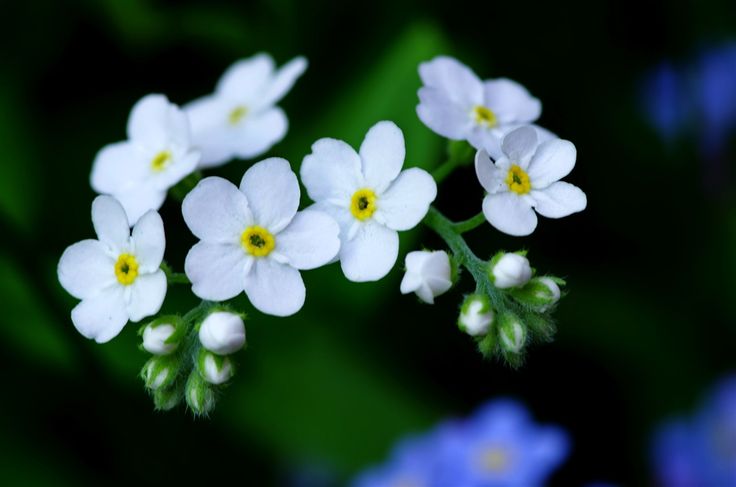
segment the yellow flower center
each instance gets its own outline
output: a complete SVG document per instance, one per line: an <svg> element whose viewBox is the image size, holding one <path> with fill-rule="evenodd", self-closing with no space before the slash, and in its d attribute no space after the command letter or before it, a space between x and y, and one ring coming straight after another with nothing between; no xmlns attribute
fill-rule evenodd
<svg viewBox="0 0 736 487"><path fill-rule="evenodd" d="M229 123L234 126L238 124L248 113L248 108L244 106L236 106L230 113L228 117Z"/></svg>
<svg viewBox="0 0 736 487"><path fill-rule="evenodd" d="M275 237L266 229L259 226L251 226L244 231L241 237L241 242L243 247L247 253L255 257L264 257L271 253L275 247Z"/></svg>
<svg viewBox="0 0 736 487"><path fill-rule="evenodd" d="M160 172L164 170L170 164L172 159L172 155L170 151L166 150L160 152L152 159L151 164L151 169L155 172Z"/></svg>
<svg viewBox="0 0 736 487"><path fill-rule="evenodd" d="M504 449L497 447L490 448L482 452L480 456L480 466L484 471L499 473L504 471L508 468L510 461L508 454Z"/></svg>
<svg viewBox="0 0 736 487"><path fill-rule="evenodd" d="M125 286L129 286L135 281L138 276L139 265L135 257L130 254L121 254L118 259L114 267L116 277L119 283Z"/></svg>
<svg viewBox="0 0 736 487"><path fill-rule="evenodd" d="M355 192L352 197L350 209L353 216L357 219L363 221L371 217L376 210L376 205L377 197L374 191L366 187Z"/></svg>
<svg viewBox="0 0 736 487"><path fill-rule="evenodd" d="M506 182L510 190L520 195L526 194L531 191L531 183L528 175L519 165L512 165L508 172L506 179Z"/></svg>
<svg viewBox="0 0 736 487"><path fill-rule="evenodd" d="M473 110L475 121L477 124L485 126L488 128L496 127L497 123L497 118L494 112L485 106L478 105L473 108Z"/></svg>

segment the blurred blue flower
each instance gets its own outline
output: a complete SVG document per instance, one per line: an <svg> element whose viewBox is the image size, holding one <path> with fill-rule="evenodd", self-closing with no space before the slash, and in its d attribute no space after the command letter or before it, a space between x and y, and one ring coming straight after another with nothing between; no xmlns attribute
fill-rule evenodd
<svg viewBox="0 0 736 487"><path fill-rule="evenodd" d="M694 59L678 68L667 61L661 63L644 76L641 87L640 99L642 109L647 119L665 141L669 143L678 136L689 132L699 140L701 148L707 156L717 155L725 149L736 127L736 43L729 43L718 47L703 49Z"/></svg>
<svg viewBox="0 0 736 487"><path fill-rule="evenodd" d="M716 486L736 486L736 376L727 379L716 386L694 417L676 420L663 425L655 436L653 452L655 473L661 485L665 487Z"/></svg>
<svg viewBox="0 0 736 487"><path fill-rule="evenodd" d="M430 434L400 443L387 463L360 475L353 484L354 487L492 487L515 486L533 487L542 484L567 457L570 448L568 436L561 428L536 425L522 403L504 399L491 402L480 408L469 420L445 423Z"/></svg>

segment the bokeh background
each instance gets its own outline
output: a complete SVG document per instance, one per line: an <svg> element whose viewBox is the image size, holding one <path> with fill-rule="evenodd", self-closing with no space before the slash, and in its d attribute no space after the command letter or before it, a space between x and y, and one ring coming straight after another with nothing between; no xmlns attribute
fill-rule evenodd
<svg viewBox="0 0 736 487"><path fill-rule="evenodd" d="M736 368L734 302L736 267L736 203L733 174L734 148L726 126L716 144L706 139L712 128L695 107L673 123L684 95L674 89L663 63L679 73L694 71L705 53L736 38L736 7L729 1L486 2L402 1L341 2L284 0L233 3L221 1L71 0L3 2L0 48L0 485L154 484L237 479L243 485L341 485L359 471L385 458L395 441L450 417L462 417L490 398L510 395L524 401L539 421L564 426L574 442L571 456L551 480L551 485L582 485L599 479L629 486L651 484L650 437L662 419L693 410L710 383ZM309 58L310 69L282 103L290 118L290 134L270 152L298 165L316 139L329 135L356 145L377 120L392 119L405 131L408 164L431 168L443 161L445 144L416 118L417 63L447 53L472 66L482 78L506 76L519 81L544 102L541 124L578 145L578 166L568 179L588 192L589 206L584 213L557 221L543 220L532 238L512 239L484 226L469 238L478 255L525 247L538 270L568 277L570 293L557 310L559 330L555 343L532 348L519 371L480 357L470 339L455 328L457 310L469 280L430 307L398 292L402 266L374 285L347 283L336 266L305 273L308 293L306 308L296 317L276 320L254 312L247 324L249 348L238 355L239 371L210 420L195 420L184 408L157 414L137 375L147 356L137 350L136 326L129 325L116 340L102 347L77 335L68 316L74 303L56 281L56 264L65 246L93 235L88 212L94 195L88 181L93 156L102 145L123 139L128 110L143 94L161 92L180 105L210 91L221 73L234 61L260 51L270 52L280 64L301 53ZM438 206L456 220L472 216L480 209L482 191L471 168L459 170L441 187ZM168 239L167 260L179 270L193 241L173 200L162 208ZM442 242L420 228L402 236L402 254L421 245L438 248ZM164 310L183 311L196 303L188 288L172 288ZM216 172L237 182L250 162L236 161ZM720 110L736 84L707 90Z"/></svg>

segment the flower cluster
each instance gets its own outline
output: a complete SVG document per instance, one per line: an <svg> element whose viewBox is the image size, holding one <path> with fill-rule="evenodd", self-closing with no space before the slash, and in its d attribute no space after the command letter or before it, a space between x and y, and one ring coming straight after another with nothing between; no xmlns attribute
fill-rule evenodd
<svg viewBox="0 0 736 487"><path fill-rule="evenodd" d="M406 272L399 290L430 304L459 282L461 268L467 269L476 282L475 292L465 298L457 324L476 340L485 356L499 355L512 365L520 364L526 344L536 337L551 338L554 329L549 314L560 297L562 281L552 276L536 277L524 253L498 253L487 262L476 258L461 236L486 221L508 235L530 235L537 225L537 214L556 219L586 208L585 194L575 186L559 180L571 171L577 158L574 145L533 124L541 112L541 103L516 82L504 79L482 82L460 62L443 56L420 66L419 116L430 128L450 139L451 158L432 175L417 167L404 168L406 148L402 130L390 120L373 124L357 150L339 139L317 139L301 163L299 175L311 203L301 210L300 181L288 160L274 156L249 165L239 185L217 176L201 175L234 158L254 158L269 150L287 134L287 117L276 105L306 69L306 59L296 58L278 70L269 56L262 54L235 63L221 78L214 93L179 108L162 95L147 95L134 105L128 121L127 140L103 147L94 160L90 184L101 195L93 203L92 218L98 240L85 240L65 250L57 272L63 288L82 302L72 310L72 322L84 336L104 343L120 333L128 321L152 319L141 327L142 349L152 355L140 373L158 408L167 410L184 401L197 415L211 412L220 388L235 374L233 354L245 346L245 314L224 303L244 293L254 310L281 318L295 314L305 305L307 293L301 272L338 262L346 279L355 282L378 281L390 273L399 258L399 234L423 222L446 242L448 250L410 252L405 258ZM438 194L437 183L456 166L469 163L474 149L477 177L488 194L479 206L483 212L466 222L453 223L431 206ZM169 195L181 202L184 221L198 241L188 252L182 274L175 273L164 261L165 240L163 222L157 211ZM202 303L187 313L159 316L169 285L188 284Z"/></svg>
<svg viewBox="0 0 736 487"><path fill-rule="evenodd" d="M499 399L485 404L468 419L461 421L449 421L441 424L429 433L406 440L397 445L386 463L360 474L351 484L355 487L379 487L404 485L416 487L448 486L453 485L468 487L497 486L542 486L549 476L564 462L570 449L568 435L556 426L536 425L523 404L507 399Z"/></svg>
<svg viewBox="0 0 736 487"><path fill-rule="evenodd" d="M653 452L655 473L660 486L667 487L713 486L725 486L736 485L736 375L724 380L713 389L698 412L691 418L680 418L669 422L660 427L655 436Z"/></svg>

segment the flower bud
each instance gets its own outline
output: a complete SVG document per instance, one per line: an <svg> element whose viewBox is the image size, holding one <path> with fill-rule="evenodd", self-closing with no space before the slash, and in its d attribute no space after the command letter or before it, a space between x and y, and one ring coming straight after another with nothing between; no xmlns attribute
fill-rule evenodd
<svg viewBox="0 0 736 487"><path fill-rule="evenodd" d="M523 286L532 278L532 270L527 258L517 253L509 253L499 252L491 261L489 268L489 277L492 283L499 289L506 289Z"/></svg>
<svg viewBox="0 0 736 487"><path fill-rule="evenodd" d="M239 350L244 346L246 339L244 322L240 315L228 312L221 311L210 314L202 323L199 332L199 340L204 348L218 355L227 355L235 352Z"/></svg>
<svg viewBox="0 0 736 487"><path fill-rule="evenodd" d="M173 387L156 389L153 393L153 399L156 410L167 411L172 409L178 405L181 401L183 392L181 386L177 387Z"/></svg>
<svg viewBox="0 0 736 487"><path fill-rule="evenodd" d="M464 332L472 336L485 335L489 329L494 320L494 313L490 305L490 301L487 296L478 294L468 295L462 305L458 321L459 328Z"/></svg>
<svg viewBox="0 0 736 487"><path fill-rule="evenodd" d="M525 286L511 291L512 296L518 301L531 306L542 313L550 308L560 299L561 291L558 285L553 278L544 276L531 279Z"/></svg>
<svg viewBox="0 0 736 487"><path fill-rule="evenodd" d="M210 384L219 385L228 381L234 374L232 364L229 357L217 355L205 349L201 349L198 358L198 370L202 377Z"/></svg>
<svg viewBox="0 0 736 487"><path fill-rule="evenodd" d="M145 386L152 390L169 387L173 383L176 378L178 367L178 363L169 356L155 356L147 361L141 372L141 376L145 382Z"/></svg>
<svg viewBox="0 0 736 487"><path fill-rule="evenodd" d="M434 298L448 291L452 286L452 269L448 254L443 251L414 251L407 254L405 261L406 271L400 286L401 293L406 294L413 292L423 301L430 304L434 304Z"/></svg>
<svg viewBox="0 0 736 487"><path fill-rule="evenodd" d="M143 342L142 345L145 350L154 355L167 355L175 351L178 346L178 341L171 340L176 331L176 325L169 323L154 323L147 324L142 333Z"/></svg>
<svg viewBox="0 0 736 487"><path fill-rule="evenodd" d="M215 403L215 396L212 389L197 371L193 371L188 378L185 388L185 397L188 407L197 415L208 415L214 409Z"/></svg>
<svg viewBox="0 0 736 487"><path fill-rule="evenodd" d="M499 321L499 327L498 331L500 344L505 351L509 353L516 354L520 353L524 346L526 341L527 332L526 327L517 316L511 313L507 313L502 316Z"/></svg>

